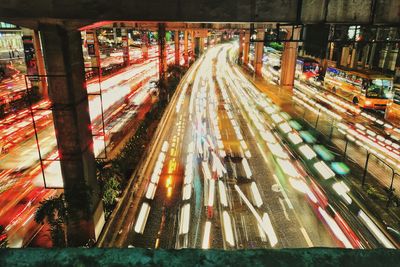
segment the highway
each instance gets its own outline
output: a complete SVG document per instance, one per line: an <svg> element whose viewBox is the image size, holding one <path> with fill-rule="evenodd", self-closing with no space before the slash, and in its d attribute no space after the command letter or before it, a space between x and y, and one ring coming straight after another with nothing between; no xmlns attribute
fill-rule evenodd
<svg viewBox="0 0 400 267"><path fill-rule="evenodd" d="M397 128L322 90L321 85L296 81L293 96L281 91L274 94L264 92L263 87L251 81L235 63L236 44L225 44L209 47L190 69L181 82L168 107L147 157L139 170L140 181L138 193L131 204L126 207L121 229L111 229L119 232L117 246L155 248L209 248L232 249L265 248L328 247L363 248L395 248L400 246L364 204L357 191L342 178L347 168L312 131L316 129L328 136L334 144L345 149L354 160L362 159L356 146L364 148L380 160L371 157L370 167L384 183L388 183L379 165L382 160L396 169L400 158L397 136ZM5 225L11 247L25 246L40 227L33 222L34 212L40 201L56 194L57 190L44 188L30 111L23 110L0 121L1 146L6 149L0 157L0 224ZM94 137L94 151L96 155L104 155L106 146L109 152L127 132L125 128L130 122L141 120L153 103L149 81L157 77L156 49L152 49L148 60L131 66L104 78L99 82L87 82L91 120ZM34 114L42 157L52 160L57 159L56 143L49 102L45 99L34 106ZM46 186L62 188L59 161L44 161ZM269 65L265 65L264 73L280 74ZM173 49L168 49L168 62L174 61ZM104 132L101 118L101 104L104 111ZM104 101L100 102L99 87ZM302 119L310 123L303 126Z"/></svg>
<svg viewBox="0 0 400 267"><path fill-rule="evenodd" d="M395 248L400 246L363 204L357 192L344 181L340 172L342 164L331 164L332 159L326 158L328 151L321 145L313 145L315 138L269 97L253 85L233 62L235 47L228 43L209 49L194 65L181 83L166 113L161 130L139 174L143 179L135 199L132 203L121 227L119 245L131 247L162 248L212 248L229 249L331 246L350 248Z"/></svg>
<svg viewBox="0 0 400 267"><path fill-rule="evenodd" d="M321 83L311 80L307 81L298 79L295 82L293 106L285 111L292 113L310 122L312 127L331 139L332 143L341 149L343 153L360 166L364 166L368 156L367 171L384 187L389 188L391 183L393 173L395 173L395 178L393 182L393 188L396 195L400 190L400 181L397 179L400 172L400 128L397 126L385 121L379 113L361 109L357 106L325 89ZM273 66L279 66L280 55L276 53L266 53L270 59L263 65L263 76L275 82L279 79L280 72L274 69Z"/></svg>
<svg viewBox="0 0 400 267"><path fill-rule="evenodd" d="M124 244L136 247L161 248L269 248L325 246L354 247L345 236L331 217L320 208L316 208L313 202L315 196L302 180L307 174L299 161L295 160L285 146L281 146L280 136L269 127L262 114L257 112L256 103L241 86L248 86L236 68L227 62L230 44L209 49L186 76L170 105L170 110L167 114L166 125L155 144L154 153L146 162L140 174L144 177L142 194L138 196L141 205L136 209L133 221L124 221L130 230Z"/></svg>
<svg viewBox="0 0 400 267"><path fill-rule="evenodd" d="M60 165L56 148L57 144L50 107L50 100L43 100L32 106L43 164L45 178L43 178L42 172L39 162L38 148L32 124L32 117L29 109L24 109L8 116L0 121L0 143L3 147L0 159L0 224L6 228L10 247L21 247L26 245L35 235L40 228L33 220L33 216L37 207L41 201L57 194L58 190L54 189L44 189L45 183L48 188L62 188L63 184ZM149 82L157 79L157 57L152 57L146 61L126 68L112 75L103 78L100 84L96 79L87 82L87 88L89 95L89 108L92 124L95 156L104 156L106 147L108 152L112 151L125 136L130 133L125 127L135 125L144 118L154 102L154 89L150 87ZM167 56L168 63L174 61L174 54L171 50ZM104 133L101 117L101 104L104 111ZM99 95L101 87L102 103Z"/></svg>

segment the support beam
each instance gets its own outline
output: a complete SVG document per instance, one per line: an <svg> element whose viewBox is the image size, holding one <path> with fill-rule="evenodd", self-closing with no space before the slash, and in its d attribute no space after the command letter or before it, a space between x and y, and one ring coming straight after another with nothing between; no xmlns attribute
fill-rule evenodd
<svg viewBox="0 0 400 267"><path fill-rule="evenodd" d="M158 35L158 39L159 65L159 79L162 84L165 80L165 74L167 67L167 54L165 46L165 41L166 43L165 36L165 24L163 23L159 23Z"/></svg>
<svg viewBox="0 0 400 267"><path fill-rule="evenodd" d="M263 57L264 51L264 42L265 30L263 29L258 29L257 34L257 41L255 45L255 57L254 62L255 74L260 77L262 76Z"/></svg>
<svg viewBox="0 0 400 267"><path fill-rule="evenodd" d="M180 65L180 44L179 35L179 31L175 31L174 34L174 39L175 55L175 65Z"/></svg>
<svg viewBox="0 0 400 267"><path fill-rule="evenodd" d="M183 52L185 65L186 67L189 63L188 45L188 32L186 29L184 32L184 54Z"/></svg>
<svg viewBox="0 0 400 267"><path fill-rule="evenodd" d="M400 4L398 0L381 0L377 1L355 0L351 1L343 0L284 1L280 0L236 0L200 1L196 0L174 1L128 1L116 2L101 0L69 0L67 5L64 1L37 1L28 5L26 0L2 0L0 4L0 16L3 21L13 20L14 22L29 23L35 27L39 20L58 23L67 19L74 22L79 28L92 23L103 21L128 21L133 19L137 21L192 22L222 22L240 23L253 21L258 22L281 22L303 24L320 23L360 25L365 24L385 24L398 25L400 21L398 12Z"/></svg>
<svg viewBox="0 0 400 267"><path fill-rule="evenodd" d="M238 60L238 64L240 64L241 65L243 61L243 54L244 38L244 31L240 31L239 36L239 43Z"/></svg>
<svg viewBox="0 0 400 267"><path fill-rule="evenodd" d="M351 54L349 66L351 68L357 68L358 62L358 55L359 53L357 44L353 44L352 51L351 49Z"/></svg>
<svg viewBox="0 0 400 267"><path fill-rule="evenodd" d="M90 238L96 240L104 224L104 214L96 177L96 171L89 111L88 96L85 86L84 66L80 31L74 30L69 30L61 26L41 24L39 28L41 35L45 56L49 85L49 97L52 103L54 125L58 145L65 196L68 213L68 218L66 227L67 241L68 246L81 246L87 243Z"/></svg>
<svg viewBox="0 0 400 267"><path fill-rule="evenodd" d="M349 60L350 50L349 46L344 46L346 47L342 47L342 50L340 60L340 65L346 67L348 67Z"/></svg>
<svg viewBox="0 0 400 267"><path fill-rule="evenodd" d="M284 42L284 48L281 61L281 72L280 85L288 88L292 89L294 85L295 72L297 56L297 52L298 42ZM287 28L287 34L286 38L289 39L293 34L293 39L296 40L299 38L300 28L293 29L293 33L291 28Z"/></svg>
<svg viewBox="0 0 400 267"><path fill-rule="evenodd" d="M196 45L195 31L192 31L191 34L191 46L192 56L192 60L196 60L196 48L197 50Z"/></svg>
<svg viewBox="0 0 400 267"><path fill-rule="evenodd" d="M249 62L249 58L250 40L250 33L249 31L245 31L244 37L243 54L243 63L246 67L247 66Z"/></svg>
<svg viewBox="0 0 400 267"><path fill-rule="evenodd" d="M128 33L127 28L121 28L122 49L123 53L123 58L124 66L126 67L130 65L130 55L129 50Z"/></svg>
<svg viewBox="0 0 400 267"><path fill-rule="evenodd" d="M149 41L148 37L146 33L145 33L141 35L142 45L141 47L142 51L142 56L144 60L147 60L148 58L148 53Z"/></svg>
<svg viewBox="0 0 400 267"><path fill-rule="evenodd" d="M204 53L205 45L205 40L207 40L203 37L199 37L199 55L202 55Z"/></svg>
<svg viewBox="0 0 400 267"><path fill-rule="evenodd" d="M35 51L37 70L38 68L39 81L40 79L39 84L40 93L46 100L48 97L48 88L47 84L46 73L43 54L41 46L40 38L38 30L34 30L33 39L33 43Z"/></svg>

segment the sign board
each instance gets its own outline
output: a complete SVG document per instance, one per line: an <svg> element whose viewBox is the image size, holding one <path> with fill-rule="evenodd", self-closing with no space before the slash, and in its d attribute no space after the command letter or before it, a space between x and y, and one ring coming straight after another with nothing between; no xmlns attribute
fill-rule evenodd
<svg viewBox="0 0 400 267"><path fill-rule="evenodd" d="M89 44L94 44L94 32L87 32L86 35L86 43Z"/></svg>

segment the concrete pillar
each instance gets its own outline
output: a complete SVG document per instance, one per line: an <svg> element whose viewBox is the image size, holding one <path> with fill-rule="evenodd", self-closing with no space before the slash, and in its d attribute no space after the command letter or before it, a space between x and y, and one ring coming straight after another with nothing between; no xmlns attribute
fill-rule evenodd
<svg viewBox="0 0 400 267"><path fill-rule="evenodd" d="M352 49L351 54L349 66L351 68L355 68L357 67L358 59L357 46L355 45Z"/></svg>
<svg viewBox="0 0 400 267"><path fill-rule="evenodd" d="M370 48L370 45L368 44L364 46L362 50L361 67L364 68L366 67L368 56Z"/></svg>
<svg viewBox="0 0 400 267"><path fill-rule="evenodd" d="M195 61L196 58L196 44L195 31L191 31L191 46L192 56Z"/></svg>
<svg viewBox="0 0 400 267"><path fill-rule="evenodd" d="M370 52L370 54L368 62L369 68L372 69L374 65L375 54L377 46L377 42L373 43ZM381 28L378 27L376 31L375 41L376 40L378 40L380 36L381 32Z"/></svg>
<svg viewBox="0 0 400 267"><path fill-rule="evenodd" d="M265 30L263 29L258 29L256 39L257 41L255 45L255 58L254 63L255 73L256 75L261 77L262 76L262 72L263 60L262 62L264 51L264 42Z"/></svg>
<svg viewBox="0 0 400 267"><path fill-rule="evenodd" d="M340 64L342 66L343 66L347 67L348 65L350 51L349 47L345 46L347 47L342 47L341 57Z"/></svg>
<svg viewBox="0 0 400 267"><path fill-rule="evenodd" d="M124 66L126 66L126 67L130 65L130 58L129 47L128 36L128 32L126 28L121 28L121 34L122 44L123 58Z"/></svg>
<svg viewBox="0 0 400 267"><path fill-rule="evenodd" d="M117 40L118 42L117 37L118 37L117 34L117 30L118 28L117 27L113 27L113 36L114 44L117 44Z"/></svg>
<svg viewBox="0 0 400 267"><path fill-rule="evenodd" d="M167 69L167 52L165 46L166 41L165 38L165 24L163 23L159 23L158 26L158 37L159 65L159 77L160 81L164 81L165 77L165 73Z"/></svg>
<svg viewBox="0 0 400 267"><path fill-rule="evenodd" d="M179 35L179 31L175 31L174 38L175 54L175 65L180 65L180 46Z"/></svg>
<svg viewBox="0 0 400 267"><path fill-rule="evenodd" d="M242 64L243 60L243 54L244 38L244 32L242 31L240 31L239 36L239 45L238 60L238 64Z"/></svg>
<svg viewBox="0 0 400 267"><path fill-rule="evenodd" d="M60 160L66 203L68 211L68 219L66 223L67 246L81 246L87 243L90 238L96 240L104 224L104 215L102 202L99 196L99 190L96 177L96 168L93 150L93 144L87 92L85 86L85 75L80 31L71 30L55 25L39 24L45 57L49 84L49 98L52 103L53 118Z"/></svg>
<svg viewBox="0 0 400 267"><path fill-rule="evenodd" d="M243 52L243 64L246 65L249 63L249 58L250 40L250 33L249 31L245 31L244 37Z"/></svg>
<svg viewBox="0 0 400 267"><path fill-rule="evenodd" d="M47 84L46 73L43 54L41 46L39 32L36 30L34 30L33 39L33 43L35 51L37 70L38 68L39 82L39 89L42 96L46 99L48 98L48 89Z"/></svg>
<svg viewBox="0 0 400 267"><path fill-rule="evenodd" d="M334 48L335 45L334 42L331 42L327 45L329 45L329 60L331 61L333 60Z"/></svg>
<svg viewBox="0 0 400 267"><path fill-rule="evenodd" d="M199 55L202 55L204 53L205 45L205 38L203 37L199 37Z"/></svg>
<svg viewBox="0 0 400 267"><path fill-rule="evenodd" d="M184 59L185 65L188 65L189 61L188 46L188 32L186 29L184 32L184 51L183 56L184 54Z"/></svg>
<svg viewBox="0 0 400 267"><path fill-rule="evenodd" d="M297 56L297 49L298 45L297 42L284 42L284 48L281 61L281 69L280 86L286 87L292 89L294 84L295 72ZM296 29L292 32L292 28L288 28L288 31L286 39L289 39L293 34L293 39L299 39L300 29Z"/></svg>
<svg viewBox="0 0 400 267"><path fill-rule="evenodd" d="M400 47L397 48L397 52L395 68L394 83L400 83Z"/></svg>
<svg viewBox="0 0 400 267"><path fill-rule="evenodd" d="M141 35L141 40L142 44L141 46L142 52L142 56L144 60L147 60L148 58L148 53L149 41L146 33Z"/></svg>

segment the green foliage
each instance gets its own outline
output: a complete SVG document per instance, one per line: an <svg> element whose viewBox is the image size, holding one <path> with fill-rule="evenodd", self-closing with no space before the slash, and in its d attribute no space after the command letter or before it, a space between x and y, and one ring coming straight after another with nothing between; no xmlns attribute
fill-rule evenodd
<svg viewBox="0 0 400 267"><path fill-rule="evenodd" d="M67 223L72 224L79 224L83 220L89 220L91 212L91 190L87 184L83 181L80 182L75 182L72 186L65 188L63 193L40 202L40 204L35 213L35 222L42 224L47 223L50 227L49 231L52 239L53 247L67 247L66 228Z"/></svg>
<svg viewBox="0 0 400 267"><path fill-rule="evenodd" d="M116 203L116 200L120 193L120 183L117 177L110 177L112 178L106 180L104 185L102 198L106 213L105 216L108 217L113 209Z"/></svg>
<svg viewBox="0 0 400 267"><path fill-rule="evenodd" d="M59 195L52 197L41 202L40 201L40 205L36 211L34 220L38 223L43 224L46 222L50 225L50 233L54 248L55 247L66 247L66 242L64 226L66 221L67 215L67 208L66 208L64 195L63 193Z"/></svg>
<svg viewBox="0 0 400 267"><path fill-rule="evenodd" d="M373 199L382 201L386 201L387 200L387 196L378 190L373 186L369 184L367 184L365 185L367 194Z"/></svg>
<svg viewBox="0 0 400 267"><path fill-rule="evenodd" d="M1 224L0 227L0 248L6 248L8 244L7 237L5 229Z"/></svg>
<svg viewBox="0 0 400 267"><path fill-rule="evenodd" d="M275 49L275 50L282 51L283 51L283 45L281 43L275 42L271 42L266 44L268 45L266 46L269 46Z"/></svg>

